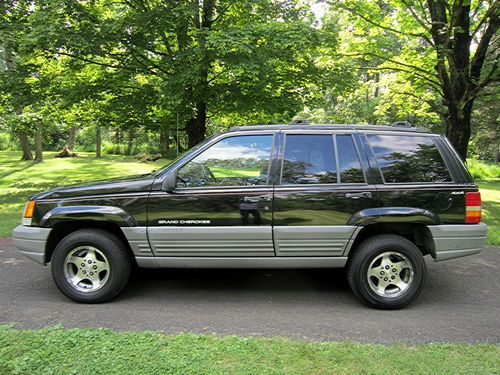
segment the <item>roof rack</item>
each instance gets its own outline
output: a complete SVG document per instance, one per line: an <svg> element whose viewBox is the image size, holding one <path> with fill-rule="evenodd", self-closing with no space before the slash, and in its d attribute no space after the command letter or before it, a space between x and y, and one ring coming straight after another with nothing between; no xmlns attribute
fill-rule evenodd
<svg viewBox="0 0 500 375"><path fill-rule="evenodd" d="M410 122L406 121L396 121L389 126L393 127L397 127L410 128L414 128L414 127Z"/></svg>
<svg viewBox="0 0 500 375"><path fill-rule="evenodd" d="M286 124L276 124L274 125L251 125L230 127L229 131L240 131L285 130L294 130L298 129L311 130L355 130L390 131L397 131L417 133L430 133L427 129L418 128L413 126L404 126L372 125L350 124L298 124L294 125Z"/></svg>

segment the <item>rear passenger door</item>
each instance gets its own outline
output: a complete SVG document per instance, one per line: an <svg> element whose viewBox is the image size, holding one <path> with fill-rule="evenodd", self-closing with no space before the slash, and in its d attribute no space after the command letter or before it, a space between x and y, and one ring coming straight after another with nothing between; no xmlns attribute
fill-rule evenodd
<svg viewBox="0 0 500 375"><path fill-rule="evenodd" d="M376 189L371 180L367 159L361 147L361 141L354 132L313 132L287 131L282 134L280 153L281 164L280 179L275 187L273 223L275 251L277 256L341 256L349 245L351 237L356 228L350 221L354 214L377 205Z"/></svg>

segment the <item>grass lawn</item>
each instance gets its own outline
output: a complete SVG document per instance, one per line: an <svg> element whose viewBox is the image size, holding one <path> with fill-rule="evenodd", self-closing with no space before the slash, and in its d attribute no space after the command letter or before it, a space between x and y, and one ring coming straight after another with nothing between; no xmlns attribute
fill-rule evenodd
<svg viewBox="0 0 500 375"><path fill-rule="evenodd" d="M114 155L106 155L101 159L95 159L92 154L80 153L81 157L60 159L54 157L55 153L45 152L45 162L38 164L19 161L20 152L1 151L0 156L0 216L0 237L10 236L12 230L20 221L20 216L27 198L31 195L57 186L100 179L145 173L157 169L166 164L169 160L160 160L154 163L141 163L130 157ZM483 221L489 225L488 238L488 244L500 246L500 179L491 179L489 180L477 180L481 190L483 202ZM230 170L222 168L212 168L216 177L239 176L256 176L260 172L253 170Z"/></svg>
<svg viewBox="0 0 500 375"><path fill-rule="evenodd" d="M168 160L160 160L154 163L142 163L137 161L132 157L113 155L106 155L101 159L95 159L94 154L80 153L78 158L54 158L55 152L44 152L44 163L34 164L30 161L19 161L22 153L18 152L1 151L0 156L0 237L10 236L13 228L19 223L24 205L30 195L47 190L56 186L65 185L86 181L146 173L159 168L168 163Z"/></svg>
<svg viewBox="0 0 500 375"><path fill-rule="evenodd" d="M482 221L488 224L488 235L487 242L492 245L500 246L500 180L498 180L476 181L480 187L482 202Z"/></svg>
<svg viewBox="0 0 500 375"><path fill-rule="evenodd" d="M181 334L173 336L150 332L120 333L105 329L76 329L48 328L37 331L19 330L0 324L0 373L5 374L209 374L424 374L497 374L500 370L500 346L492 344L437 344L411 345L399 344L391 345L361 344L346 342L319 343L298 341L281 338L233 337L220 337L212 335Z"/></svg>

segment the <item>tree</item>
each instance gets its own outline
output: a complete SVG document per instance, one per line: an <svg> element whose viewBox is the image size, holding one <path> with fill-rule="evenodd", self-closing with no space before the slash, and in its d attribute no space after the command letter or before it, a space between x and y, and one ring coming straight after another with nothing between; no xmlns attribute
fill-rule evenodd
<svg viewBox="0 0 500 375"><path fill-rule="evenodd" d="M178 115L188 138L188 147L196 144L206 136L208 122L223 112L230 116L242 116L246 118L273 119L277 116L289 120L309 97L310 82L319 79L314 62L314 51L318 44L318 30L313 27L313 18L309 8L297 0L289 1L254 0L250 1L208 0L173 1L135 0L119 2L108 0L85 2L70 2L63 0L36 2L30 35L35 44L52 56L68 56L78 61L107 68L129 77L140 77L154 88L156 103L150 103L149 109L160 106L164 111L163 121L174 124Z"/></svg>
<svg viewBox="0 0 500 375"><path fill-rule="evenodd" d="M407 0L395 0L384 3L373 1L344 0L331 5L348 12L354 21L366 28L377 29L380 33L397 35L402 44L398 52L370 48L353 52L369 61L380 60L384 63L374 65L372 70L386 70L404 72L416 82L431 89L439 96L441 103L430 103L443 120L446 134L457 150L462 159L466 158L468 145L471 135L471 116L475 99L483 93L486 87L499 79L498 61L500 50L498 34L500 23L500 2L496 0L489 2L481 0L468 1L464 0L430 0L426 2ZM363 35L368 41L373 38L369 32Z"/></svg>
<svg viewBox="0 0 500 375"><path fill-rule="evenodd" d="M23 82L24 76L23 77L24 67L18 67L19 60L18 41L21 28L26 19L27 9L27 5L25 2L5 1L0 6L0 40L2 53L2 57L0 66L3 67L2 81L4 84L3 90L10 92L10 95L3 97L7 102L13 116L21 116L23 111L22 99L22 95L26 86ZM30 149L28 134L29 130L22 126L17 126L13 132L17 134L21 146L22 152L21 160L33 160L33 156ZM22 121L17 121L18 125L22 123Z"/></svg>

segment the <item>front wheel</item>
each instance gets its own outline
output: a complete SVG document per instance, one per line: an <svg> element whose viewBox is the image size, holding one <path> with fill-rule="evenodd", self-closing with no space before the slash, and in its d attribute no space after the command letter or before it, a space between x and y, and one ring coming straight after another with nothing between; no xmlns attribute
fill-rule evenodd
<svg viewBox="0 0 500 375"><path fill-rule="evenodd" d="M131 270L131 259L125 246L121 240L113 234L103 230L95 229L83 229L74 232L65 237L56 247L52 257L51 268L54 281L63 294L77 302L90 303L97 303L109 301L118 295L128 282Z"/></svg>
<svg viewBox="0 0 500 375"><path fill-rule="evenodd" d="M387 234L370 237L361 243L349 260L347 272L348 281L355 295L365 304L371 307L383 309L395 309L403 307L414 301L423 288L426 272L425 261L419 249L410 241L400 236Z"/></svg>

